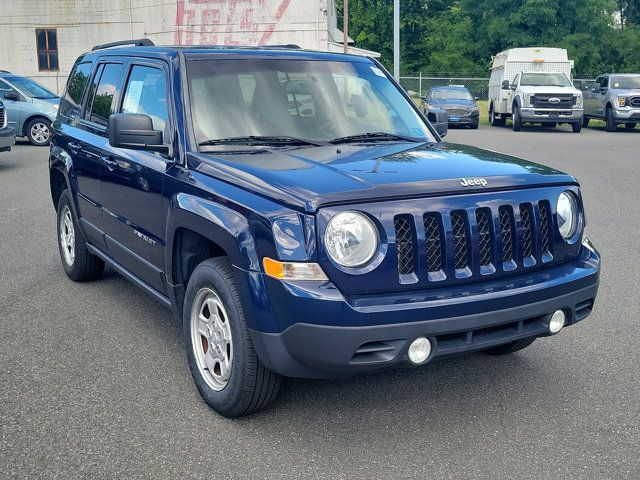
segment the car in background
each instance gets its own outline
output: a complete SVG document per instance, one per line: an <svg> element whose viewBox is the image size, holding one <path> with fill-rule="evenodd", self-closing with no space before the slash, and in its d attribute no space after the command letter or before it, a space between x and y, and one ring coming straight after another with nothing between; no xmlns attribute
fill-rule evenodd
<svg viewBox="0 0 640 480"><path fill-rule="evenodd" d="M431 88L427 97L422 98L427 107L444 109L447 113L449 125L457 125L468 126L473 129L477 129L479 124L479 112L475 99L467 88L461 85L451 85L447 86L436 86Z"/></svg>
<svg viewBox="0 0 640 480"><path fill-rule="evenodd" d="M10 151L15 142L15 130L8 126L8 118L7 111L1 99L0 101L0 152L5 152Z"/></svg>
<svg viewBox="0 0 640 480"><path fill-rule="evenodd" d="M624 124L627 129L631 130L635 128L640 119L640 74L606 74L598 77L593 85L587 86L584 91L584 113L583 126L587 127L591 119L603 119L606 123L606 132L616 131L618 124Z"/></svg>
<svg viewBox="0 0 640 480"><path fill-rule="evenodd" d="M15 129L17 136L26 137L33 145L42 146L49 145L51 133L51 125L57 115L59 100L58 96L30 78L13 74L9 72L0 72L0 98L4 102L9 118L9 125Z"/></svg>

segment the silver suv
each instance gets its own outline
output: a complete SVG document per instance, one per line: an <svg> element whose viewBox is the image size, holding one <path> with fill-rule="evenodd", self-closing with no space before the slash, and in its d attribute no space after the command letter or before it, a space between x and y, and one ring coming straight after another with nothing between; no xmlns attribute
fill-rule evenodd
<svg viewBox="0 0 640 480"><path fill-rule="evenodd" d="M588 126L589 120L593 118L605 120L607 132L617 131L618 124L624 124L627 129L634 129L640 120L640 74L605 74L597 78L594 84L586 87L584 93L584 115L583 126Z"/></svg>

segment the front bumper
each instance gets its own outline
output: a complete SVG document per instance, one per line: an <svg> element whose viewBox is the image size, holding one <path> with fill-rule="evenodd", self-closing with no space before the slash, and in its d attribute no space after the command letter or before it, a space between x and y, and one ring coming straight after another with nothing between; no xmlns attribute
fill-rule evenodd
<svg viewBox="0 0 640 480"><path fill-rule="evenodd" d="M575 108L570 110L564 109L549 109L529 108L525 107L520 109L520 114L522 121L533 122L545 122L572 123L582 121L584 109Z"/></svg>
<svg viewBox="0 0 640 480"><path fill-rule="evenodd" d="M587 240L583 244L579 258L574 262L505 281L488 282L474 294L460 294L451 289L446 292L412 292L398 296L379 296L364 298L345 298L333 289L325 293L300 285L291 285L272 279L266 281L273 314L295 322L280 332L263 332L252 329L251 336L259 357L266 367L285 376L317 378L337 378L409 363L407 355L408 344L418 336L428 336L433 346L430 360L484 349L523 338L548 335L548 322L553 312L561 308L566 314L566 325L572 325L584 319L591 313L599 285L600 256Z"/></svg>
<svg viewBox="0 0 640 480"><path fill-rule="evenodd" d="M0 152L10 151L12 146L15 144L15 130L11 127L7 127L0 130Z"/></svg>
<svg viewBox="0 0 640 480"><path fill-rule="evenodd" d="M615 120L623 122L640 122L640 109L636 108L627 108L625 109L613 109L613 116Z"/></svg>
<svg viewBox="0 0 640 480"><path fill-rule="evenodd" d="M448 114L448 122L449 126L464 125L477 125L479 122L479 113L473 113L475 114L463 115L452 115Z"/></svg>

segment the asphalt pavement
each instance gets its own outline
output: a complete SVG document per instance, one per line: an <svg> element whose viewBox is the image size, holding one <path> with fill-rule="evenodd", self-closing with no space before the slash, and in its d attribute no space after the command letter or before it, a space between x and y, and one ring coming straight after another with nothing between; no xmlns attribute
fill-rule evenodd
<svg viewBox="0 0 640 480"><path fill-rule="evenodd" d="M506 128L482 127L478 130L451 130L446 140L483 147L550 165L575 175L582 184L588 222L587 233L603 255L601 287L593 314L583 322L511 356L491 357L478 354L429 364L421 368L390 371L338 381L287 380L272 409L240 420L226 420L211 411L198 395L188 369L179 326L168 311L110 270L99 281L76 285L62 271L56 243L54 212L49 193L46 149L19 143L11 153L0 155L0 478L153 478L456 479L468 478L561 479L639 479L640 475L640 271L638 264L640 244L640 130L612 134L593 128L574 135L567 126L554 129L527 128L517 134Z"/></svg>

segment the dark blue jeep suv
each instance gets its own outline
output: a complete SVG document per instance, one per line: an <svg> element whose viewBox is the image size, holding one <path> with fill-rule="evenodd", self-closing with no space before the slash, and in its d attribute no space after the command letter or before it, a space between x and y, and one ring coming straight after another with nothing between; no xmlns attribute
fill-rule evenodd
<svg viewBox="0 0 640 480"><path fill-rule="evenodd" d="M233 418L265 407L276 397L281 376L331 378L402 365L419 365L432 360L473 351L504 355L526 347L539 337L551 335L586 318L592 310L599 283L600 256L584 235L585 219L579 185L573 177L540 165L471 147L443 143L426 118L377 61L363 57L305 51L293 48L156 47L146 39L129 46L114 44L100 46L76 60L54 125L50 161L51 190L57 217L59 247L64 270L75 282L98 278L106 263L173 311L183 323L187 357L196 384L204 400L220 414Z"/></svg>

